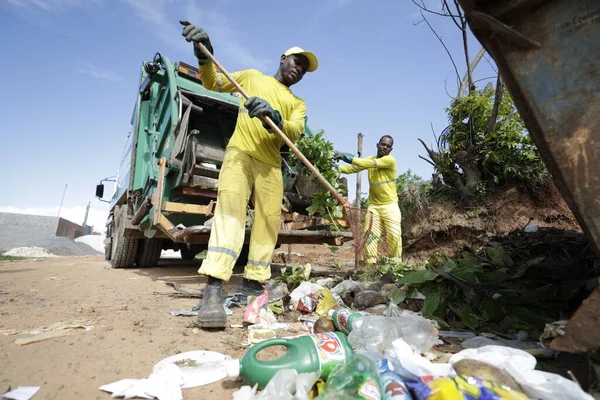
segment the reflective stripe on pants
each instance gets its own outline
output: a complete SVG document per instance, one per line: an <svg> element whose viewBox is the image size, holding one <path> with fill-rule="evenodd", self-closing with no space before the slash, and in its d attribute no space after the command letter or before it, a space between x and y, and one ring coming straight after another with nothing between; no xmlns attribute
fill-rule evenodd
<svg viewBox="0 0 600 400"><path fill-rule="evenodd" d="M383 240L381 236L385 228L387 255L392 257L401 258L402 254L401 219L401 213L397 202L385 205L369 205L367 209L373 213L373 220L370 234L366 245L364 259L366 264L375 264L379 258L379 246Z"/></svg>
<svg viewBox="0 0 600 400"><path fill-rule="evenodd" d="M234 266L244 243L247 204L251 197L254 208L254 219L250 240L249 258L244 273L244 278L260 281L266 281L271 277L270 264L276 243L280 225L283 185L281 169L257 160L236 148L231 147L226 150L223 164L219 176L217 201L207 255L198 272L226 281L230 279Z"/></svg>

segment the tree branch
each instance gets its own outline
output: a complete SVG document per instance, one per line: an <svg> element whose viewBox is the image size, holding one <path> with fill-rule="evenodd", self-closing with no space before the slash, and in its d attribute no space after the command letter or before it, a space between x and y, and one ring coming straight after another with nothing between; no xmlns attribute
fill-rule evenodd
<svg viewBox="0 0 600 400"><path fill-rule="evenodd" d="M423 19L442 45L447 53L451 61L455 71L457 78L457 86L460 81L460 76L455 62L449 50L441 38L433 28L429 22L424 15L422 11L420 11L420 13Z"/></svg>
<svg viewBox="0 0 600 400"><path fill-rule="evenodd" d="M504 86L501 78L498 74L497 80L495 96L492 112L488 120L487 129L487 135L491 134L494 130L496 126L499 110L503 95L503 88Z"/></svg>
<svg viewBox="0 0 600 400"><path fill-rule="evenodd" d="M484 55L486 51L485 48L482 47L474 58L468 66L468 69L472 72L478 64ZM470 76L466 72L461 81L461 82L457 97L462 97L464 92L467 87L468 83L468 77Z"/></svg>
<svg viewBox="0 0 600 400"><path fill-rule="evenodd" d="M496 66L490 61L488 57L485 57L485 59L493 70L494 70L497 75L498 73L498 71Z"/></svg>
<svg viewBox="0 0 600 400"><path fill-rule="evenodd" d="M457 0L453 0L460 18L462 29L462 34L464 51L466 63L468 81L469 89L468 93L470 94L474 88L472 76L472 70L470 66L468 47L468 41L466 25L466 19L463 15Z"/></svg>
<svg viewBox="0 0 600 400"><path fill-rule="evenodd" d="M497 78L499 76L497 75L493 76L491 76L483 78L476 80L473 82L474 84L485 80Z"/></svg>
<svg viewBox="0 0 600 400"><path fill-rule="evenodd" d="M419 158L427 162L433 166L433 167L437 168L436 164L434 163L430 160L420 155L418 155Z"/></svg>
<svg viewBox="0 0 600 400"><path fill-rule="evenodd" d="M462 16L458 15L453 15L450 11L450 9L447 3L447 0L443 0L442 3L442 8L444 8L445 7L448 11L449 15L451 16L453 21L457 27L461 30L463 30L462 23ZM456 19L457 18L461 19L461 23L459 24Z"/></svg>
<svg viewBox="0 0 600 400"><path fill-rule="evenodd" d="M452 17L453 15L449 13L442 13L436 12L427 8L422 1L422 5L417 2L416 0L412 0L412 1L416 6L422 10L427 12L433 14L446 17Z"/></svg>

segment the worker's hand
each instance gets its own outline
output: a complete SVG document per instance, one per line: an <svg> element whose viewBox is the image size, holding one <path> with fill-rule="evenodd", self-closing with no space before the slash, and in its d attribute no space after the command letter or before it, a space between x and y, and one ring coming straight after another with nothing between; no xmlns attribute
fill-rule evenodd
<svg viewBox="0 0 600 400"><path fill-rule="evenodd" d="M279 111L272 108L272 106L265 100L261 98L257 97L251 97L244 103L244 107L248 110L248 113L251 118L258 117L269 117L281 130L283 127L283 119ZM263 126L272 134L272 129L267 123L263 121Z"/></svg>
<svg viewBox="0 0 600 400"><path fill-rule="evenodd" d="M183 27L182 36L184 36L188 42L201 43L209 50L211 54L214 54L214 50L211 43L208 35L203 29L191 24L187 21L180 21L180 23ZM209 63L209 59L201 50L194 46L194 53L197 58L200 65L204 65Z"/></svg>
<svg viewBox="0 0 600 400"><path fill-rule="evenodd" d="M351 164L355 156L353 154L349 153L343 153L336 151L334 156L333 159L337 161L341 160Z"/></svg>

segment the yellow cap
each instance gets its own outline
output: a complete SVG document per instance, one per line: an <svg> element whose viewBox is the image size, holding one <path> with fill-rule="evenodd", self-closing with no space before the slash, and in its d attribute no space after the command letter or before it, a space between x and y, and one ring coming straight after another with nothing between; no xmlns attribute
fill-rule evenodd
<svg viewBox="0 0 600 400"><path fill-rule="evenodd" d="M292 47L285 52L284 55L287 56L294 54L299 54L303 55L308 58L309 64L309 65L307 69L307 72L311 72L315 71L318 67L318 61L316 57L312 52L306 51L299 47Z"/></svg>

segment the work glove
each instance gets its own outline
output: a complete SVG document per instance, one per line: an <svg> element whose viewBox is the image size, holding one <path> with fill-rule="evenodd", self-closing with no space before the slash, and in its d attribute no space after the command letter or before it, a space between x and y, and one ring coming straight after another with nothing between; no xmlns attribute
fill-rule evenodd
<svg viewBox="0 0 600 400"><path fill-rule="evenodd" d="M188 42L195 42L201 43L209 50L211 54L214 54L214 50L211 43L208 35L203 29L191 24L187 21L180 21L180 23L183 27L182 36L184 36ZM194 46L194 53L200 65L204 65L210 62L208 58L201 50Z"/></svg>
<svg viewBox="0 0 600 400"><path fill-rule="evenodd" d="M355 156L353 154L349 153L343 153L336 151L334 155L333 159L337 161L341 160L351 164Z"/></svg>
<svg viewBox="0 0 600 400"><path fill-rule="evenodd" d="M257 97L251 97L243 104L248 111L248 113L251 118L263 116L268 117L282 130L284 122L282 117L279 111L272 108L270 104L265 100L261 98ZM263 121L263 127L270 133L274 132L267 123Z"/></svg>

